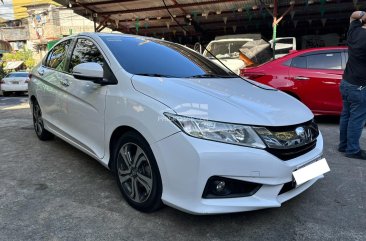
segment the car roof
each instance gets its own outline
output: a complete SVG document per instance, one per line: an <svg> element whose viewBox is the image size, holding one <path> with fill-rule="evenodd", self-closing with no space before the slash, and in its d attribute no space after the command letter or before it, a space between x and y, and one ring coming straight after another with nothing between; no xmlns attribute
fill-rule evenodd
<svg viewBox="0 0 366 241"><path fill-rule="evenodd" d="M332 51L336 50L339 51L346 50L349 48L346 46L336 46L332 47L324 47L312 48L300 50L297 50L290 53L289 55L296 54L302 54L306 53L319 52L324 51L324 52L328 51Z"/></svg>
<svg viewBox="0 0 366 241"><path fill-rule="evenodd" d="M153 37L149 37L137 35L128 34L120 33L104 33L86 32L82 32L77 34L69 36L65 38L64 39L76 37L83 36L95 37L96 36L102 37L111 36L115 36L130 37L147 39L151 39Z"/></svg>
<svg viewBox="0 0 366 241"><path fill-rule="evenodd" d="M272 65L276 65L276 64L285 62L300 55L306 56L309 55L313 55L315 52L320 53L326 53L329 51L344 51L348 49L348 47L346 46L336 46L332 47L326 47L312 48L301 50L295 50L284 56L277 59L273 60L267 62L251 68L254 68L252 69L259 68L265 66Z"/></svg>
<svg viewBox="0 0 366 241"><path fill-rule="evenodd" d="M326 47L312 48L300 50L296 50L292 51L288 54L282 57L268 62L263 64L271 63L275 63L279 62L286 61L289 59L296 57L300 55L305 56L309 55L313 55L315 52L318 53L327 53L330 51L344 51L348 49L348 47L346 46L336 46L332 47Z"/></svg>
<svg viewBox="0 0 366 241"><path fill-rule="evenodd" d="M71 39L79 37L88 37L92 38L99 37L118 36L128 38L134 38L142 40L156 40L169 42L166 40L152 37L136 35L131 34L119 33L103 33L87 32L83 32L77 34L68 36L61 39L60 41L65 41L63 40Z"/></svg>

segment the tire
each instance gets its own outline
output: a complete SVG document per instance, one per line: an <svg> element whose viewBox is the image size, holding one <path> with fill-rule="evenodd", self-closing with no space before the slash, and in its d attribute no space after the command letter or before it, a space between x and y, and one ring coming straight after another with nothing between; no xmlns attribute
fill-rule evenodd
<svg viewBox="0 0 366 241"><path fill-rule="evenodd" d="M10 96L11 93L9 92L5 92L3 91L2 93L4 97L6 97Z"/></svg>
<svg viewBox="0 0 366 241"><path fill-rule="evenodd" d="M36 134L39 139L43 141L49 140L54 138L54 135L45 129L44 126L43 122L41 109L37 101L33 101L32 104L32 109L33 123Z"/></svg>
<svg viewBox="0 0 366 241"><path fill-rule="evenodd" d="M134 131L130 131L123 135L117 142L114 152L114 166L113 170L116 177L117 184L123 196L130 206L142 212L152 212L157 210L163 206L161 199L162 193L162 183L160 173L155 158L149 145L145 139L141 135Z"/></svg>

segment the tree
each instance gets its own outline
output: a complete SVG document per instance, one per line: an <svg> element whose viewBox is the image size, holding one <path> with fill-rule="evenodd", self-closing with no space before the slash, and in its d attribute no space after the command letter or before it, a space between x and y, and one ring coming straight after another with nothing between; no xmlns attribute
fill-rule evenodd
<svg viewBox="0 0 366 241"><path fill-rule="evenodd" d="M20 50L16 52L10 53L4 53L2 59L5 63L11 61L23 61L27 69L31 69L35 64L35 60L33 59L33 55L32 51L24 48L25 49Z"/></svg>

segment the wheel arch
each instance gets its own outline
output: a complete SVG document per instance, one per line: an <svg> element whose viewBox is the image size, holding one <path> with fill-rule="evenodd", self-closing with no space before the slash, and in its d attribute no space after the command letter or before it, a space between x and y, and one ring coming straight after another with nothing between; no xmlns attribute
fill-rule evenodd
<svg viewBox="0 0 366 241"><path fill-rule="evenodd" d="M130 126L124 125L125 126L120 126L118 127L112 132L109 143L109 150L110 156L108 164L108 168L113 172L114 172L113 167L114 157L114 153L113 151L118 140L121 136L130 131L136 132L138 134L143 138L144 138L147 143L149 143L148 142L144 136L137 130L134 128Z"/></svg>
<svg viewBox="0 0 366 241"><path fill-rule="evenodd" d="M30 102L33 103L38 100L36 98L33 94L30 98Z"/></svg>

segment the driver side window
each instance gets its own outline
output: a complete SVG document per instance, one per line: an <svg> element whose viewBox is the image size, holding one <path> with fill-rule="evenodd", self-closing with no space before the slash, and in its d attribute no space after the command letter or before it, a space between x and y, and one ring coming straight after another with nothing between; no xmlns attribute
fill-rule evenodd
<svg viewBox="0 0 366 241"><path fill-rule="evenodd" d="M54 47L48 55L46 61L45 65L50 68L60 71L64 71L65 65L67 60L67 56L68 50L70 46L71 40L69 39L58 44Z"/></svg>
<svg viewBox="0 0 366 241"><path fill-rule="evenodd" d="M87 39L85 39L79 38L76 44L72 54L69 66L68 73L72 73L74 67L79 64L83 63L94 62L100 64L103 68L104 62L104 58L102 54L100 52L95 44L91 41Z"/></svg>

